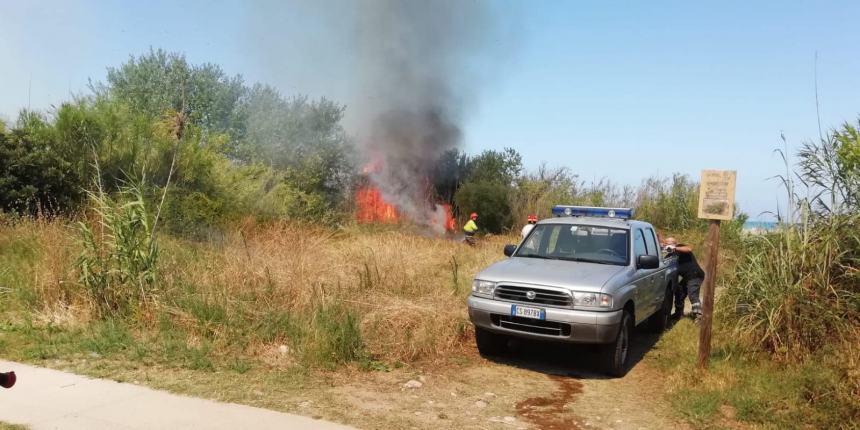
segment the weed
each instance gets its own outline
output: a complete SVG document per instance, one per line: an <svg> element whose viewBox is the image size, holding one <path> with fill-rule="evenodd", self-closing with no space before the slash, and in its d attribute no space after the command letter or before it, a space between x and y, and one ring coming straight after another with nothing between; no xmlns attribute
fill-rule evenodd
<svg viewBox="0 0 860 430"><path fill-rule="evenodd" d="M321 305L316 311L312 319L310 332L305 336L311 341L304 344L302 349L303 361L310 366L329 367L350 362L358 361L364 358L364 346L357 318L354 312L340 305Z"/></svg>
<svg viewBox="0 0 860 430"><path fill-rule="evenodd" d="M295 324L289 312L276 310L270 312L264 313L254 326L251 331L255 335L264 343L271 343L287 339L300 337L302 334L301 328Z"/></svg>
<svg viewBox="0 0 860 430"><path fill-rule="evenodd" d="M230 364L230 369L235 372L240 374L244 374L251 370L253 367L250 361L241 358L237 358Z"/></svg>
<svg viewBox="0 0 860 430"><path fill-rule="evenodd" d="M692 422L701 425L711 420L718 410L722 400L719 391L705 391L689 389L683 389L678 391L673 402L675 409L680 410L685 417Z"/></svg>
<svg viewBox="0 0 860 430"><path fill-rule="evenodd" d="M212 350L212 345L207 341L196 341L180 332L174 331L165 331L162 329L157 339L156 352L161 354L161 361L194 370L214 370L214 364L211 356Z"/></svg>
<svg viewBox="0 0 860 430"><path fill-rule="evenodd" d="M854 271L849 268L858 264L848 250L860 240L856 233L855 221L831 219L826 224L786 227L777 233L758 238L750 244L747 251L738 264L736 274L728 285L722 307L727 312L737 317L736 331L758 347L786 358L799 358L835 340L857 338L860 318L860 292L857 288Z"/></svg>
<svg viewBox="0 0 860 430"><path fill-rule="evenodd" d="M459 265L456 259L456 256L451 256L451 272L452 276L451 283L453 293L456 295L459 293Z"/></svg>
<svg viewBox="0 0 860 430"><path fill-rule="evenodd" d="M363 359L360 363L360 367L366 370L375 371L387 372L391 370L391 366L384 362L376 360L368 359Z"/></svg>
<svg viewBox="0 0 860 430"><path fill-rule="evenodd" d="M22 334L26 340L26 344L19 350L14 351L15 356L20 356L30 360L44 360L57 358L79 352L75 340L76 333L74 332L61 330L53 326L48 326L43 328L35 327L29 324L16 328L18 332Z"/></svg>
<svg viewBox="0 0 860 430"><path fill-rule="evenodd" d="M381 277L377 265L373 264L371 269L371 263L365 260L358 274L359 282L359 290L364 291L368 291L373 289L375 285L379 283Z"/></svg>
<svg viewBox="0 0 860 430"><path fill-rule="evenodd" d="M213 300L201 297L196 294L189 294L182 297L179 307L185 311L189 312L197 321L197 325L204 336L210 339L217 337L223 328L231 326L230 318L227 310L224 305Z"/></svg>
<svg viewBox="0 0 860 430"><path fill-rule="evenodd" d="M853 197L857 188L857 172L848 171L840 155L839 139L823 139L818 144L806 144L801 151L798 171L792 176L787 153L780 151L786 166L786 175L781 179L791 206L787 209L788 221L778 231L750 241L727 291L724 309L737 318L736 329L749 343L780 358L800 360L830 344L847 342L856 345L860 337L860 279L857 269L860 265L860 212ZM799 197L795 176L806 189L808 197Z"/></svg>
<svg viewBox="0 0 860 430"><path fill-rule="evenodd" d="M85 331L88 332L81 341L81 347L85 350L103 355L124 351L128 349L133 345L134 341L127 329L121 322L114 320L104 320L95 323Z"/></svg>
<svg viewBox="0 0 860 430"><path fill-rule="evenodd" d="M82 250L77 265L80 275L79 280L87 289L103 317L126 313L132 307L151 299L155 282L155 275L158 252L149 210L140 187L130 186L121 190L120 197L127 201L116 201L104 194L89 193L97 220L95 229L84 222L79 222L79 233Z"/></svg>

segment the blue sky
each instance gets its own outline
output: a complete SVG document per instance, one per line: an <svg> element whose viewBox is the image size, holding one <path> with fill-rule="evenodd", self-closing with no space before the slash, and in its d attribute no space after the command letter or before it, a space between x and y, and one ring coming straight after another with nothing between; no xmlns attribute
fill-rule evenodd
<svg viewBox="0 0 860 430"><path fill-rule="evenodd" d="M779 2L775 1L667 2L584 2L536 1L491 3L496 13L507 22L515 22L514 34L496 47L511 54L493 66L496 70L464 125L466 151L513 146L522 154L527 167L534 168L545 161L552 166L566 165L586 180L609 177L623 184L638 184L644 177L681 172L697 177L701 168L737 169L740 208L757 218L760 212L776 209L779 188L768 178L783 171L780 158L773 154L783 132L793 148L817 136L814 84L814 55L818 52L818 78L822 125L826 128L857 119L860 109L860 29L853 22L860 13L860 2ZM312 2L267 2L250 6L238 1L0 1L0 115L10 120L22 106L45 109L86 90L88 79L102 80L107 66L116 65L152 47L184 52L191 62L213 62L251 82L260 81L274 84L287 94L304 93L313 97L324 96L349 104L349 72L327 46L344 45Z"/></svg>

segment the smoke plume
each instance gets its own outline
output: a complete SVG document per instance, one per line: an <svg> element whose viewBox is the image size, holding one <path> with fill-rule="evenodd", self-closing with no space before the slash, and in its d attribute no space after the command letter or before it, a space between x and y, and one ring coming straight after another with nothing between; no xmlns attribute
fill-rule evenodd
<svg viewBox="0 0 860 430"><path fill-rule="evenodd" d="M425 1L365 0L357 7L355 45L360 85L351 107L360 118L357 133L359 142L373 168L370 176L387 201L396 205L403 214L420 224L441 226L445 216L431 202L429 181L436 164L445 152L458 147L461 142L461 126L474 107L496 52L493 45L498 28L490 10L490 2L464 0Z"/></svg>
<svg viewBox="0 0 860 430"><path fill-rule="evenodd" d="M247 28L248 52L256 55L263 66L263 80L277 85L288 93L303 92L315 97L325 96L347 104L345 125L364 155L370 178L386 200L396 206L403 215L420 224L433 225L434 217L445 217L436 210L429 195L431 177L440 155L461 144L462 127L477 107L482 92L498 73L500 61L511 51L512 22L502 23L496 14L512 6L506 2L486 0L323 0L305 1L261 0L250 10Z"/></svg>

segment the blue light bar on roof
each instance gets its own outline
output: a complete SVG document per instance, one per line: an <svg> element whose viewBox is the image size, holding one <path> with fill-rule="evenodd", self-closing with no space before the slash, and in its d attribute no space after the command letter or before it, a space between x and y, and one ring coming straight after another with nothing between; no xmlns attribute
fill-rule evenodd
<svg viewBox="0 0 860 430"><path fill-rule="evenodd" d="M631 219L634 215L634 209L630 208L618 208L596 207L579 206L557 205L552 208L553 216L558 217L566 216L593 217L602 217L624 219Z"/></svg>

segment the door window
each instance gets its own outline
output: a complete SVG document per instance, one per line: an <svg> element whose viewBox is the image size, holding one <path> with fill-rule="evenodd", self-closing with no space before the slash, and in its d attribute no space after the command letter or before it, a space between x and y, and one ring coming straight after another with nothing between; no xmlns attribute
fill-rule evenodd
<svg viewBox="0 0 860 430"><path fill-rule="evenodd" d="M659 256L659 250L656 239L653 229L647 229L645 234L647 250L648 255Z"/></svg>
<svg viewBox="0 0 860 430"><path fill-rule="evenodd" d="M633 241L634 240L633 246L634 254L634 258L637 258L641 255L647 255L647 248L643 232L640 228L635 230Z"/></svg>

